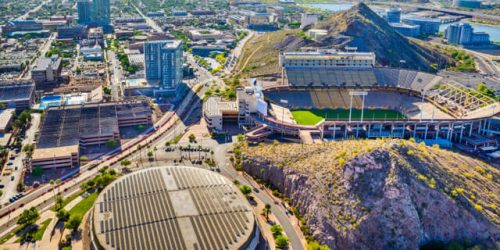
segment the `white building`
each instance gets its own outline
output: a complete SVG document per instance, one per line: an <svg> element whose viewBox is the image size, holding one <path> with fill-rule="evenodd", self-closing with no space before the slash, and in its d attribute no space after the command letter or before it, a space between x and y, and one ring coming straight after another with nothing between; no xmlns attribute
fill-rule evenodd
<svg viewBox="0 0 500 250"><path fill-rule="evenodd" d="M263 99L263 95L260 87L256 86L256 81L252 80L251 86L237 89L237 101L224 101L219 97L214 97L208 98L204 105L204 117L209 128L218 131L223 131L223 126L224 122L234 122L240 125L250 124L252 121L251 115L258 113L262 115L267 115L267 104Z"/></svg>
<svg viewBox="0 0 500 250"><path fill-rule="evenodd" d="M302 13L301 16L301 24L300 28L302 29L307 26L310 25L315 25L318 20L318 15L316 14L306 13Z"/></svg>
<svg viewBox="0 0 500 250"><path fill-rule="evenodd" d="M207 99L204 105L204 117L207 123L208 127L217 131L223 131L223 120L233 119L238 120L238 106L237 102L231 101L224 101L219 97L211 97Z"/></svg>
<svg viewBox="0 0 500 250"><path fill-rule="evenodd" d="M333 50L319 50L312 52L286 52L280 55L280 65L285 68L298 67L355 67L360 68L373 67L375 64L375 54L372 52L340 52Z"/></svg>
<svg viewBox="0 0 500 250"><path fill-rule="evenodd" d="M319 29L311 29L307 31L307 36L308 36L315 40L319 40L328 34L327 30Z"/></svg>

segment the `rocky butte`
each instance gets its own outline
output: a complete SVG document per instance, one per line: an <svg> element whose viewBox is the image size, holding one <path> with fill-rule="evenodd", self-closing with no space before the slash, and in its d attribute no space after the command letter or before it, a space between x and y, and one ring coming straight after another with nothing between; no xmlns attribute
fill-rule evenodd
<svg viewBox="0 0 500 250"><path fill-rule="evenodd" d="M498 197L500 188L498 184L499 170L483 162L452 152L404 140L367 140L363 141L342 141L311 145L287 144L250 146L242 145L242 166L249 174L278 189L302 215L313 237L321 243L327 245L332 249L416 249L425 244L436 241L446 243L453 241L468 242L494 248L499 239L499 222Z"/></svg>

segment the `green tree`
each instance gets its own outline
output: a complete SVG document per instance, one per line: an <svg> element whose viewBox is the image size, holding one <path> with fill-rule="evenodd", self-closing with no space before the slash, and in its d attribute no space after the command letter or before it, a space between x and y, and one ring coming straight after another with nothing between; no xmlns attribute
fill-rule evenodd
<svg viewBox="0 0 500 250"><path fill-rule="evenodd" d="M252 189L250 186L246 185L242 185L240 188L240 190L244 195L248 197L251 193Z"/></svg>
<svg viewBox="0 0 500 250"><path fill-rule="evenodd" d="M477 87L477 91L487 96L495 99L496 95L495 97L495 92L492 90L486 87L486 84L482 83L479 83Z"/></svg>
<svg viewBox="0 0 500 250"><path fill-rule="evenodd" d="M281 226L280 225L276 225L276 224L272 226L271 227L270 229L274 237L276 237L280 235L282 235L283 230Z"/></svg>
<svg viewBox="0 0 500 250"><path fill-rule="evenodd" d="M44 170L43 168L39 166L35 166L32 171L32 176L39 177L43 175Z"/></svg>
<svg viewBox="0 0 500 250"><path fill-rule="evenodd" d="M108 149L113 149L117 147L118 143L116 140L111 139L106 142L106 147L110 148Z"/></svg>
<svg viewBox="0 0 500 250"><path fill-rule="evenodd" d="M196 143L196 138L194 134L190 134L189 137L189 142L192 143Z"/></svg>
<svg viewBox="0 0 500 250"><path fill-rule="evenodd" d="M120 165L124 166L125 167L129 166L131 163L128 159L125 159L121 161Z"/></svg>
<svg viewBox="0 0 500 250"><path fill-rule="evenodd" d="M20 226L25 227L32 224L36 222L36 221L39 217L39 215L38 210L34 207L32 207L29 209L24 210L22 214L20 216L17 221L17 224L22 225Z"/></svg>
<svg viewBox="0 0 500 250"><path fill-rule="evenodd" d="M265 205L262 212L263 212L264 215L267 221L269 221L269 215L271 211L271 205L269 204L265 204Z"/></svg>
<svg viewBox="0 0 500 250"><path fill-rule="evenodd" d="M68 221L70 217L70 213L67 211L63 209L61 209L56 212L56 216L59 220L64 221Z"/></svg>
<svg viewBox="0 0 500 250"><path fill-rule="evenodd" d="M288 247L289 243L289 241L287 237L282 235L278 235L275 240L276 244L276 248L279 249L286 249Z"/></svg>
<svg viewBox="0 0 500 250"><path fill-rule="evenodd" d="M81 219L79 217L75 216L71 217L70 218L65 224L64 223L65 228L69 229L73 231L77 231L79 226L81 223Z"/></svg>
<svg viewBox="0 0 500 250"><path fill-rule="evenodd" d="M56 198L55 206L55 210L57 211L61 209L62 209L62 208L64 201L62 196L61 195L57 195Z"/></svg>

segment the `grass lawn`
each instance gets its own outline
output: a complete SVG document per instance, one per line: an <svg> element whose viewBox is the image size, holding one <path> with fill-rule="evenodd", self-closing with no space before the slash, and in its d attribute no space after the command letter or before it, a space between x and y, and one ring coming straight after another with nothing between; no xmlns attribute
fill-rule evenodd
<svg viewBox="0 0 500 250"><path fill-rule="evenodd" d="M69 212L71 217L77 217L81 219L82 219L85 214L93 205L98 196L98 192L94 192L82 200L72 208Z"/></svg>
<svg viewBox="0 0 500 250"><path fill-rule="evenodd" d="M17 227L11 232L0 239L0 245L5 243L11 239L13 237L22 229L22 225L20 225Z"/></svg>
<svg viewBox="0 0 500 250"><path fill-rule="evenodd" d="M343 109L321 109L323 110L315 109L310 110L292 110L291 112L298 125L314 125L321 121L323 118L339 120L348 120L350 111ZM400 119L405 119L404 115L398 111L392 110L382 110L378 109L372 110L365 109L363 116L364 120L381 119L395 120ZM353 109L351 119L355 121L360 120L361 116L361 110Z"/></svg>
<svg viewBox="0 0 500 250"><path fill-rule="evenodd" d="M40 241L42 238L45 231L50 223L52 219L50 218L41 223L41 224L37 230L34 234L33 237L36 241Z"/></svg>
<svg viewBox="0 0 500 250"><path fill-rule="evenodd" d="M83 194L84 193L86 192L84 190L80 190L80 191L72 195L65 199L64 198L62 204L62 208L63 208L68 204L79 196ZM54 206L49 210L56 211Z"/></svg>

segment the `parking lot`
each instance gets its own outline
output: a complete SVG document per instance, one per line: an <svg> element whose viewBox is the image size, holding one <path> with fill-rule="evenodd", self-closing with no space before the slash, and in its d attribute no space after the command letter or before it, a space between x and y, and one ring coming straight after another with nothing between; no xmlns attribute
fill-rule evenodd
<svg viewBox="0 0 500 250"><path fill-rule="evenodd" d="M17 186L24 170L24 166L23 161L26 157L26 153L21 150L17 150L11 149L9 152L8 161L4 167L2 173L0 177L0 188L3 184L4 187L2 188L3 194L0 199L0 205L2 206L8 203L14 201L10 198L20 195L17 190ZM40 114L32 114L31 126L26 132L22 144L23 148L25 145L35 143L35 135L38 129L40 122Z"/></svg>

